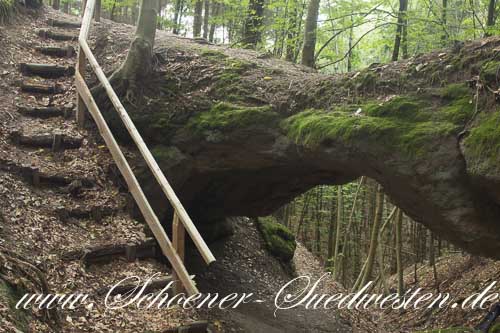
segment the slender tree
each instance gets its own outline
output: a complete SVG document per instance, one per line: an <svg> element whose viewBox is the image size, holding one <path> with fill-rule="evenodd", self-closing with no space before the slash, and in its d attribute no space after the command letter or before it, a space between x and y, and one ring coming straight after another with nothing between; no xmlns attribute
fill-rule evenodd
<svg viewBox="0 0 500 333"><path fill-rule="evenodd" d="M399 3L399 7L397 23L395 39L392 58L392 61L396 61L399 59L399 55L402 35L403 29L403 27L406 21L406 17L408 4L408 0L400 0Z"/></svg>
<svg viewBox="0 0 500 333"><path fill-rule="evenodd" d="M203 10L203 0L196 0L193 21L193 36L196 38L201 36L201 32L203 20L202 12Z"/></svg>
<svg viewBox="0 0 500 333"><path fill-rule="evenodd" d="M204 7L203 26L203 37L204 39L208 39L209 29L210 9L210 0L204 0Z"/></svg>
<svg viewBox="0 0 500 333"><path fill-rule="evenodd" d="M375 259L376 254L378 246L378 238L380 226L381 224L384 205L384 195L382 191L382 188L379 184L377 188L376 202L375 217L373 223L371 232L370 245L366 262L366 266L361 280L360 287L362 287L368 283L372 275Z"/></svg>
<svg viewBox="0 0 500 333"><path fill-rule="evenodd" d="M307 14L305 28L304 38L304 42L302 50L302 64L309 67L314 67L315 61L315 51L317 31L317 26L319 11L320 0L311 0L309 4Z"/></svg>
<svg viewBox="0 0 500 333"><path fill-rule="evenodd" d="M243 45L247 48L256 49L257 45L261 40L263 20L264 8L265 0L250 0L248 10L248 15L245 24L244 32L243 37Z"/></svg>
<svg viewBox="0 0 500 333"><path fill-rule="evenodd" d="M485 36L491 36L491 28L495 25L496 17L496 0L489 0L488 8L487 21L486 25L488 29L486 31Z"/></svg>
<svg viewBox="0 0 500 333"><path fill-rule="evenodd" d="M396 244L395 253L396 257L397 275L398 280L397 289L398 295L401 296L404 294L404 280L403 273L404 269L402 259L402 229L403 215L401 209L398 208L396 215L395 231L396 237Z"/></svg>

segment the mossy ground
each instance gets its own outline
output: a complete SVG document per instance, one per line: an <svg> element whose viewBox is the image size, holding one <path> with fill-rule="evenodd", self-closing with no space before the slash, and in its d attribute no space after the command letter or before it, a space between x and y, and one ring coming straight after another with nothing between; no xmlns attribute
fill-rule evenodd
<svg viewBox="0 0 500 333"><path fill-rule="evenodd" d="M257 219L257 227L263 238L267 248L270 253L286 263L290 262L293 258L296 247L295 238L291 231L281 224L278 223L271 217Z"/></svg>
<svg viewBox="0 0 500 333"><path fill-rule="evenodd" d="M282 127L291 138L297 142L312 147L319 145L327 141L338 141L348 144L354 141L381 141L385 143L384 147L400 150L412 156L425 152L426 145L435 143L438 138L459 133L473 114L473 106L471 92L463 85L451 85L441 89L439 101L433 101L430 96L417 95L397 96L386 102L369 102L350 108L340 107L328 112L313 109L305 111L286 119L282 123Z"/></svg>

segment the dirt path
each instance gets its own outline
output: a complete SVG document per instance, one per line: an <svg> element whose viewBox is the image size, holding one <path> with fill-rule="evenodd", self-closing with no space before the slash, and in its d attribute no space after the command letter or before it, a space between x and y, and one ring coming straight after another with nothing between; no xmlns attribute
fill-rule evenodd
<svg viewBox="0 0 500 333"><path fill-rule="evenodd" d="M235 325L245 332L375 332L375 326L372 320L372 316L366 313L346 312L341 312L334 310L308 310L302 307L286 310L278 310L274 318L275 307L274 299L280 288L297 275L308 275L313 279L318 278L325 273L323 269L311 253L299 244L293 262L293 269L283 267L277 259L268 254L254 225L247 219L232 219L234 227L234 235L212 247L218 260L209 271L201 274L199 282L201 290L209 292L218 292L225 294L234 292L243 293L254 292L259 300L264 302L246 304L232 311L214 311L208 316L221 317L231 326ZM342 287L329 278L323 283L318 286L317 294L345 292Z"/></svg>

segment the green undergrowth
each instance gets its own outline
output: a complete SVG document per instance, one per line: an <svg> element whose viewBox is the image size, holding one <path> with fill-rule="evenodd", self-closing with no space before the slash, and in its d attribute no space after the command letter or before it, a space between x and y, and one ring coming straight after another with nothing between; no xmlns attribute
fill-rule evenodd
<svg viewBox="0 0 500 333"><path fill-rule="evenodd" d="M285 263L290 262L293 258L296 247L295 237L291 231L283 225L276 222L276 220L271 217L266 217L257 219L257 227L265 243L267 249L270 253L278 258Z"/></svg>
<svg viewBox="0 0 500 333"><path fill-rule="evenodd" d="M466 152L475 162L476 165L471 166L474 168L481 168L481 166L488 169L491 167L498 169L499 156L500 150L500 112L496 111L496 112L480 115L478 125L471 130L470 133L464 141Z"/></svg>
<svg viewBox="0 0 500 333"><path fill-rule="evenodd" d="M12 18L14 14L15 10L16 3L15 0L0 0L0 25L8 23Z"/></svg>
<svg viewBox="0 0 500 333"><path fill-rule="evenodd" d="M298 143L312 147L331 141L339 141L347 144L351 142L383 142L385 147L400 150L411 155L424 153L428 144L435 144L439 138L460 133L467 120L473 115L473 105L471 101L471 93L464 85L454 84L441 89L439 99L422 95L411 95L395 97L386 102L369 102L353 107L339 107L332 111L326 111L314 109L307 110L284 120L281 126L290 137Z"/></svg>
<svg viewBox="0 0 500 333"><path fill-rule="evenodd" d="M259 106L261 107L239 105L223 102L221 102L214 105L210 111L199 113L190 120L189 127L193 130L199 133L216 130L223 131L230 131L236 129L242 129L251 126L267 125L271 122L278 120L278 114L272 110L272 106Z"/></svg>
<svg viewBox="0 0 500 333"><path fill-rule="evenodd" d="M480 76L482 80L483 80L490 83L497 83L497 82L500 78L500 61L491 61L484 63L484 64L481 68Z"/></svg>

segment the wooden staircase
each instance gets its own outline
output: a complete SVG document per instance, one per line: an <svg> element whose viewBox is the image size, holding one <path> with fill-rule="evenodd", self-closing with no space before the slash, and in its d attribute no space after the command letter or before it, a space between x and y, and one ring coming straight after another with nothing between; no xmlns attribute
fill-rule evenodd
<svg viewBox="0 0 500 333"><path fill-rule="evenodd" d="M188 273L184 265L185 232L188 233L206 263L210 264L216 260L203 239L157 163L112 87L89 47L87 42L96 0L87 0L78 40L79 47L78 54L78 61L75 73L75 84L77 89L78 99L76 118L79 127L83 129L87 112L92 116L106 145L110 152L144 218L153 234L162 252L167 258L173 269L173 280L178 281L175 286L176 292L180 292L183 288L190 296L199 292L192 278ZM170 240L154 212L123 153L116 141L96 103L84 79L87 60L102 85L142 156L147 164L174 210L173 221L173 239ZM46 38L60 38L57 40L72 40L68 37L73 35L58 36L50 31L46 31L40 35ZM59 26L64 23L52 20L53 26ZM123 251L127 252L127 246ZM65 52L59 51L62 55Z"/></svg>

